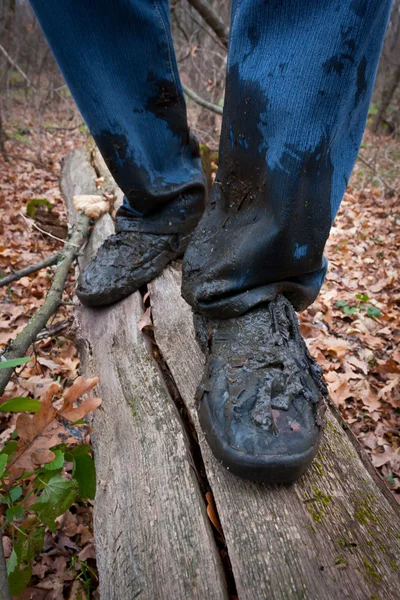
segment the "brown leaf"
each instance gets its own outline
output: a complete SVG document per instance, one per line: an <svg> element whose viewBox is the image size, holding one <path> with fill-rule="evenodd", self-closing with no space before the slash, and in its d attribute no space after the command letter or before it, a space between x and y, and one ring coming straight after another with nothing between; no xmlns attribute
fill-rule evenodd
<svg viewBox="0 0 400 600"><path fill-rule="evenodd" d="M49 449L61 443L70 443L76 440L67 426L65 419L76 422L100 405L102 399L96 398L86 398L79 407L74 408L73 404L83 394L91 390L98 383L98 378L93 378L85 381L83 377L79 377L64 395L64 402L61 410L57 410L53 404L54 397L60 394L60 386L54 383L42 395L40 411L31 416L25 413L19 415L16 424L16 430L20 438L17 451L9 467L14 478L23 470L31 471L35 469L37 465L42 465L53 460L54 455Z"/></svg>
<svg viewBox="0 0 400 600"><path fill-rule="evenodd" d="M78 554L80 561L85 561L89 559L90 558L95 559L96 557L95 547L93 544L89 544L85 546L85 548Z"/></svg>
<svg viewBox="0 0 400 600"><path fill-rule="evenodd" d="M152 327L151 312L151 307L148 307L138 322L138 328L141 332L144 328L148 327Z"/></svg>
<svg viewBox="0 0 400 600"><path fill-rule="evenodd" d="M63 409L65 409L72 406L74 402L80 398L83 394L87 393L96 386L99 381L99 377L90 378L86 380L80 375L75 381L71 387L63 394L64 399L66 404L64 405Z"/></svg>
<svg viewBox="0 0 400 600"><path fill-rule="evenodd" d="M98 408L103 401L99 398L87 398L76 408L71 408L64 410L64 409L60 411L60 415L70 421L75 422L82 419L90 412Z"/></svg>
<svg viewBox="0 0 400 600"><path fill-rule="evenodd" d="M223 533L221 525L217 514L215 505L213 497L211 493L207 492L205 496L206 497L207 505L207 515L217 531L222 535L223 535Z"/></svg>

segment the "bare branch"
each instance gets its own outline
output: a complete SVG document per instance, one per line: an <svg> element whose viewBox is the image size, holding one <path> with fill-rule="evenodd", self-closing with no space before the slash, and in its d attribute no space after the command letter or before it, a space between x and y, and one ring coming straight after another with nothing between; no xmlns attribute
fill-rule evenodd
<svg viewBox="0 0 400 600"><path fill-rule="evenodd" d="M37 341L53 336L61 332L71 326L71 322L68 320L64 320L56 323L55 324L45 328L37 335L36 340Z"/></svg>
<svg viewBox="0 0 400 600"><path fill-rule="evenodd" d="M387 189L391 195L397 194L396 193L396 189L391 186L380 174L373 164L372 164L365 159L359 154L358 156L358 160L359 160L369 168L370 168L375 175L382 183Z"/></svg>
<svg viewBox="0 0 400 600"><path fill-rule="evenodd" d="M45 170L54 175L54 171L52 170L47 166L43 163L27 158L20 156L9 154L7 151L7 157L12 159L19 160L31 163L32 164L38 168L41 169Z"/></svg>
<svg viewBox="0 0 400 600"><path fill-rule="evenodd" d="M201 15L204 20L216 34L226 48L228 45L229 29L218 15L208 3L206 0L188 0L191 6Z"/></svg>
<svg viewBox="0 0 400 600"><path fill-rule="evenodd" d="M0 50L5 56L10 63L20 74L26 81L29 87L35 87L32 83L28 77L24 72L18 65L11 57L7 52L4 47L0 44Z"/></svg>
<svg viewBox="0 0 400 600"><path fill-rule="evenodd" d="M27 217L21 212L19 212L19 214L30 227L34 228L44 235L45 235L62 243L66 245L71 244L71 242L65 240L54 235L49 232L46 231L41 228L31 219Z"/></svg>
<svg viewBox="0 0 400 600"><path fill-rule="evenodd" d="M66 280L70 267L77 256L81 247L87 238L89 233L89 225L90 219L82 213L79 213L75 224L72 230L69 243L65 245L60 254L61 258L55 274L50 288L43 304L28 324L9 346L0 358L3 361L16 358L23 357L28 349L35 341L38 333L42 331L49 319L56 311L60 304ZM14 371L14 367L0 370L0 395L2 395L6 386Z"/></svg>
<svg viewBox="0 0 400 600"><path fill-rule="evenodd" d="M222 107L220 107L204 99L199 96L192 90L186 86L182 85L183 88L188 97L189 97L201 106L206 108L212 111L217 114L222 115L223 111Z"/></svg>
<svg viewBox="0 0 400 600"><path fill-rule="evenodd" d="M55 255L48 257L42 261L29 266L14 272L6 276L0 280L0 287L8 285L11 283L40 270L56 264L60 258L60 254L55 254Z"/></svg>

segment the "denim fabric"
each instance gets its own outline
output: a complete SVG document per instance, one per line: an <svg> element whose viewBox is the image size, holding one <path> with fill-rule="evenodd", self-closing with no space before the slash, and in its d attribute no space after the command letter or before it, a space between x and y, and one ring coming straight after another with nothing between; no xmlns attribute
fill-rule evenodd
<svg viewBox="0 0 400 600"><path fill-rule="evenodd" d="M301 311L316 298L328 267L322 253L332 223L338 209L360 145L392 0L233 0L232 8L226 92L220 148L220 164L210 201L186 254L184 272L184 295L202 313L226 318L241 313L281 292ZM188 130L185 105L172 44L167 0L57 0L31 0L34 10L76 102L115 179L126 196L125 214L133 216L138 229L163 233L171 218L176 231L183 230L182 215L198 215L199 207L190 205L190 195L177 205L178 194L205 187L197 145Z"/></svg>
<svg viewBox="0 0 400 600"><path fill-rule="evenodd" d="M170 200L188 189L205 187L197 140L190 134L186 117L186 108L171 37L168 0L36 0L32 0L31 4L73 97L111 172L125 196L125 209L140 219L135 221L143 231L153 231L154 213L163 212L163 218L157 220L161 232L172 233L183 229L181 215L175 215ZM191 211L190 203L185 202L185 211Z"/></svg>
<svg viewBox="0 0 400 600"><path fill-rule="evenodd" d="M326 273L327 263L323 256L324 246L347 185L361 142L380 54L391 6L391 0L235 0L232 7L227 81L219 159L219 167L209 204L185 256L183 291L185 297L199 312L226 318L246 312L250 308L282 293L301 311L316 299Z"/></svg>

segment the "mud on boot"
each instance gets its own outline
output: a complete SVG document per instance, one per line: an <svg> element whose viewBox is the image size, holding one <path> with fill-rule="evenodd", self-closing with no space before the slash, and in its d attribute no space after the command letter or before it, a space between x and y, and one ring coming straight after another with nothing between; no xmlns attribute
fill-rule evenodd
<svg viewBox="0 0 400 600"><path fill-rule="evenodd" d="M195 318L196 333L203 350L208 346L205 374L197 392L197 405L200 422L208 442L216 458L233 473L247 479L268 482L291 482L300 477L310 464L317 452L321 436L323 415L325 408L323 397L327 392L320 368L311 357L301 336L295 311L289 301L281 295L275 300L255 308L241 316L231 319L210 321L207 328L204 319Z"/></svg>
<svg viewBox="0 0 400 600"><path fill-rule="evenodd" d="M198 223L204 208L204 189L197 188L192 191L179 194L172 202L155 213L143 218L136 217L123 206L118 210L116 222L117 233L106 239L99 249L95 257L87 266L80 277L76 293L82 304L95 307L111 304L120 300L132 293L159 275L170 262L183 256L189 241L191 233Z"/></svg>

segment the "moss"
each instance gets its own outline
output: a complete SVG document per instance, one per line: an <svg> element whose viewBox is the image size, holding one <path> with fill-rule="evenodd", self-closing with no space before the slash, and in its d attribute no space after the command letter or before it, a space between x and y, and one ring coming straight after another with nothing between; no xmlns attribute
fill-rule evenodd
<svg viewBox="0 0 400 600"><path fill-rule="evenodd" d="M379 573L375 568L373 564L370 562L364 557L362 560L364 565L364 570L360 570L361 573L364 577L368 583L376 583L380 584L382 579L381 575Z"/></svg>
<svg viewBox="0 0 400 600"><path fill-rule="evenodd" d="M398 571L399 571L400 567L399 567L398 563L397 563L393 560L389 560L389 563L393 570Z"/></svg>
<svg viewBox="0 0 400 600"><path fill-rule="evenodd" d="M353 537L350 531L346 530L345 530L342 536L338 537L336 541L337 544L340 549L348 552L353 553L357 545L353 540Z"/></svg>
<svg viewBox="0 0 400 600"><path fill-rule="evenodd" d="M370 501L363 499L365 500L356 500L355 504L354 517L363 525L367 525L372 524L377 525L379 522L379 520L370 507Z"/></svg>
<svg viewBox="0 0 400 600"><path fill-rule="evenodd" d="M339 554L335 559L335 564L338 566L342 565L346 566L348 565L348 561L346 557L342 554Z"/></svg>
<svg viewBox="0 0 400 600"><path fill-rule="evenodd" d="M312 464L312 466L314 470L321 478L325 476L325 470L323 466L323 461L321 453L319 452L315 458Z"/></svg>
<svg viewBox="0 0 400 600"><path fill-rule="evenodd" d="M320 490L315 486L313 486L314 497L311 498L305 501L306 506L314 521L314 522L319 523L325 515L327 508L332 501L331 496L326 494Z"/></svg>

